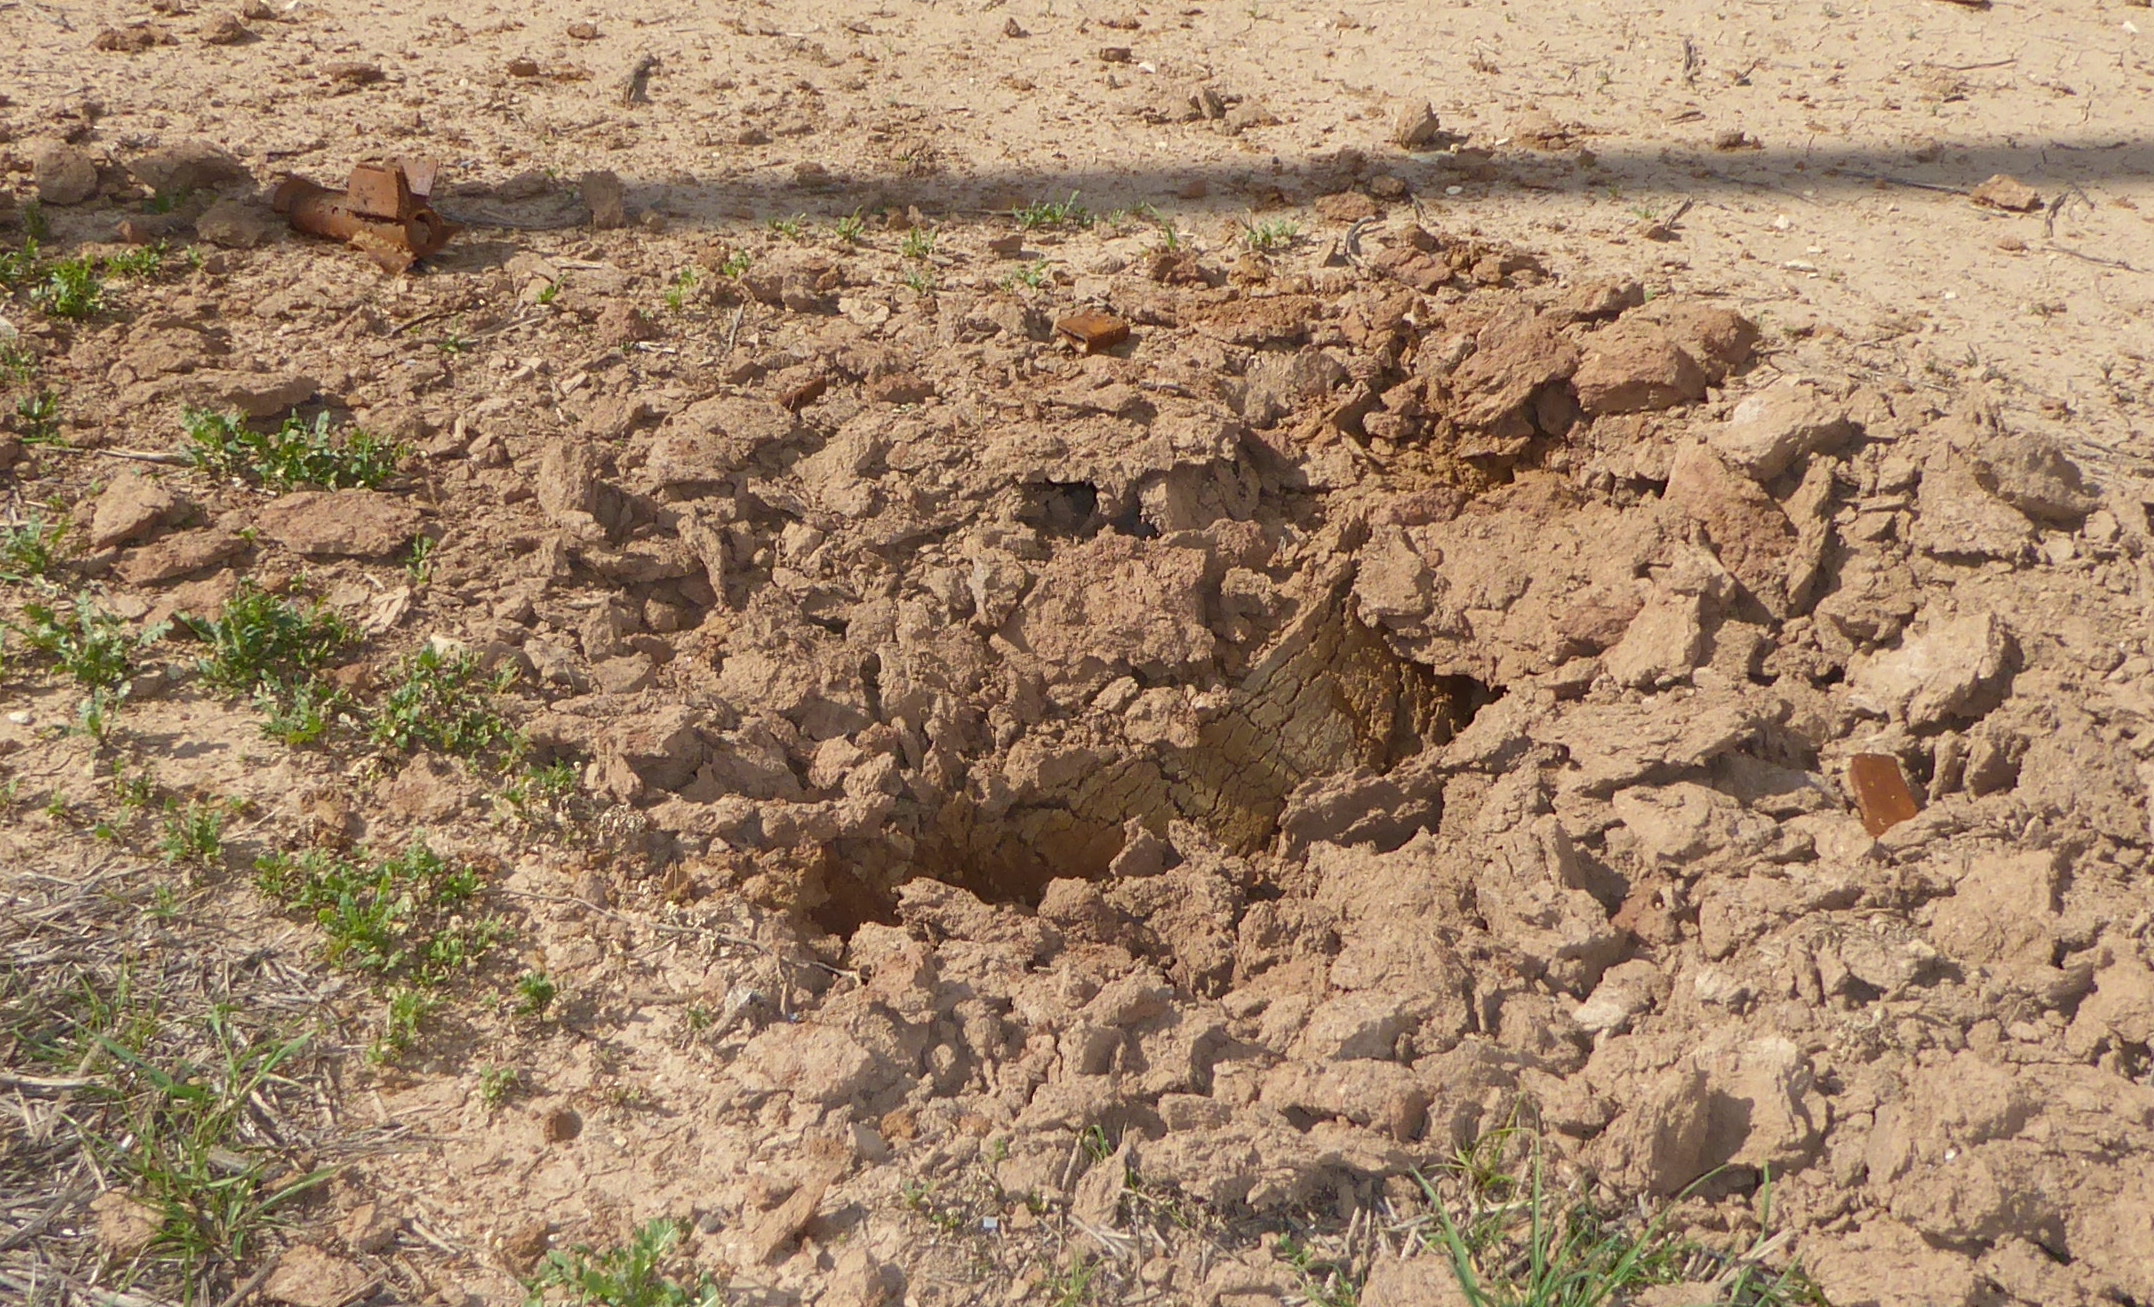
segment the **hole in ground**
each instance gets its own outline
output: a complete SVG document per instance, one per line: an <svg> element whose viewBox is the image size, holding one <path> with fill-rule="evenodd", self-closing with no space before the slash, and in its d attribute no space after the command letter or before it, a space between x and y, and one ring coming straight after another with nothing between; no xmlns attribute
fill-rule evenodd
<svg viewBox="0 0 2154 1307"><path fill-rule="evenodd" d="M1440 676L1398 655L1351 612L1343 583L1278 633L1220 705L1162 728L1138 722L1128 705L1094 711L975 765L972 780L938 807L911 813L903 835L840 842L822 865L827 900L811 913L821 928L845 937L866 921L894 921L895 887L920 875L960 886L988 901L1035 903L1055 878L1103 878L1124 846L1133 823L1162 836L1173 821L1193 822L1230 851L1252 854L1272 844L1293 794L1309 782L1354 773L1381 775L1454 736L1495 693L1471 678ZM1433 803L1383 824L1402 840L1441 817Z"/></svg>

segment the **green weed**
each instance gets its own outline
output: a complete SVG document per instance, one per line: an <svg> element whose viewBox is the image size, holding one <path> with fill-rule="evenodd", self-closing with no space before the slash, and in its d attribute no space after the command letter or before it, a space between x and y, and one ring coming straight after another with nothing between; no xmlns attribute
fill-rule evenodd
<svg viewBox="0 0 2154 1307"><path fill-rule="evenodd" d="M179 188L174 190L161 190L154 193L143 204L145 212L153 214L167 214L176 211L193 194L189 188Z"/></svg>
<svg viewBox="0 0 2154 1307"><path fill-rule="evenodd" d="M57 445L65 443L59 425L59 398L56 392L48 389L18 399L15 410L24 443L32 445Z"/></svg>
<svg viewBox="0 0 2154 1307"><path fill-rule="evenodd" d="M1078 202L1078 193L1073 192L1067 200L1059 202L1040 201L1013 210L1012 215L1020 228L1027 231L1063 227L1088 227L1094 219L1087 209Z"/></svg>
<svg viewBox="0 0 2154 1307"><path fill-rule="evenodd" d="M903 257L909 260L923 261L929 258L934 252L936 241L935 233L927 227L916 226L907 231L901 242L900 252Z"/></svg>
<svg viewBox="0 0 2154 1307"><path fill-rule="evenodd" d="M45 268L43 281L33 285L31 299L50 316L76 320L88 318L103 311L106 305L104 280L96 263L87 256L54 262Z"/></svg>
<svg viewBox="0 0 2154 1307"><path fill-rule="evenodd" d="M369 735L374 743L408 751L423 747L458 756L475 757L520 751L521 739L497 709L494 698L512 683L514 673L486 674L475 655L466 652L446 655L429 645L405 657L393 674L393 685L378 705Z"/></svg>
<svg viewBox="0 0 2154 1307"><path fill-rule="evenodd" d="M679 271L664 297L668 309L675 314L682 313L691 301L699 281L694 268L684 268Z"/></svg>
<svg viewBox="0 0 2154 1307"><path fill-rule="evenodd" d="M384 1004L381 1035L369 1046L367 1057L370 1062L384 1064L396 1061L416 1046L427 1019L444 1004L442 998L409 985L392 987Z"/></svg>
<svg viewBox="0 0 2154 1307"><path fill-rule="evenodd" d="M510 1067L490 1066L480 1069L480 1101L490 1110L497 1109L506 1103L513 1093L521 1087L521 1076L518 1070Z"/></svg>
<svg viewBox="0 0 2154 1307"><path fill-rule="evenodd" d="M1274 1255L1293 1268L1300 1280L1300 1294L1311 1307L1358 1307L1359 1289L1349 1275L1349 1267L1344 1261L1322 1258L1309 1246L1290 1235L1281 1235L1274 1244Z"/></svg>
<svg viewBox="0 0 2154 1307"><path fill-rule="evenodd" d="M718 270L721 275L730 279L739 279L752 265L752 255L744 249L737 249L730 252L720 265Z"/></svg>
<svg viewBox="0 0 2154 1307"><path fill-rule="evenodd" d="M23 207L22 215L26 232L29 239L28 244L34 249L35 245L49 240L51 236L50 222L41 202L33 202Z"/></svg>
<svg viewBox="0 0 2154 1307"><path fill-rule="evenodd" d="M34 277L41 263L40 236L33 230L21 248L0 253L0 286L11 289L28 284Z"/></svg>
<svg viewBox="0 0 2154 1307"><path fill-rule="evenodd" d="M39 365L39 358L35 351L18 339L0 340L0 375L19 384L28 384L36 375Z"/></svg>
<svg viewBox="0 0 2154 1307"><path fill-rule="evenodd" d="M325 956L331 965L432 989L478 961L500 938L505 927L497 917L473 912L483 884L476 869L444 859L421 840L414 840L402 855L369 861L337 857L320 850L267 856L258 863L257 886L267 896L313 918L326 934Z"/></svg>
<svg viewBox="0 0 2154 1307"><path fill-rule="evenodd" d="M288 599L265 591L246 580L214 620L182 615L180 619L210 650L196 667L205 684L234 694L254 694L269 686L280 686L311 678L335 659L359 635L343 617L324 607L304 608Z"/></svg>
<svg viewBox="0 0 2154 1307"><path fill-rule="evenodd" d="M521 1017L542 1017L559 994L557 986L544 972L528 972L517 981L517 1001L513 1010L515 1015Z"/></svg>
<svg viewBox="0 0 2154 1307"><path fill-rule="evenodd" d="M774 217L768 220L767 225L771 232L796 242L802 239L806 229L807 221L805 214L797 214L790 217Z"/></svg>
<svg viewBox="0 0 2154 1307"><path fill-rule="evenodd" d="M599 1253L588 1245L550 1252L533 1277L527 1281L527 1307L545 1307L550 1303L581 1307L719 1307L725 1300L724 1286L714 1276L688 1266L670 1274L683 1229L678 1222L657 1218L640 1228L626 1245Z"/></svg>
<svg viewBox="0 0 2154 1307"><path fill-rule="evenodd" d="M537 296L537 302L543 306L551 305L555 300L560 292L562 283L559 279L549 283L540 290Z"/></svg>
<svg viewBox="0 0 2154 1307"><path fill-rule="evenodd" d="M1824 1301L1798 1266L1776 1274L1763 1268L1764 1238L1743 1255L1730 1257L1676 1236L1666 1229L1667 1208L1641 1221L1636 1214L1604 1212L1581 1193L1551 1191L1537 1148L1529 1146L1523 1179L1511 1174L1507 1160L1521 1132L1507 1129L1462 1152L1448 1168L1464 1195L1455 1206L1425 1177L1418 1177L1438 1219L1438 1230L1425 1237L1433 1252L1448 1258L1468 1307L1596 1307L1628 1301L1645 1286L1689 1283L1699 1267L1722 1274L1716 1287L1700 1286L1700 1292L1729 1307L1792 1307Z"/></svg>
<svg viewBox="0 0 2154 1307"><path fill-rule="evenodd" d="M62 606L31 602L23 607L27 624L4 624L34 650L54 658L57 668L88 690L115 690L128 680L134 669L136 655L162 637L168 628L162 624L138 635L130 635L123 620L101 609L85 594Z"/></svg>
<svg viewBox="0 0 2154 1307"><path fill-rule="evenodd" d="M853 214L837 220L834 226L834 234L840 242L850 245L856 245L864 242L865 222L860 212L856 210Z"/></svg>
<svg viewBox="0 0 2154 1307"><path fill-rule="evenodd" d="M1299 225L1281 218L1257 223L1243 222L1243 237L1246 245L1251 251L1265 252L1290 246L1299 238Z"/></svg>
<svg viewBox="0 0 2154 1307"><path fill-rule="evenodd" d="M161 242L152 245L140 247L124 254L106 257L101 264L106 275L129 279L143 279L157 276L163 271L168 251L167 246Z"/></svg>
<svg viewBox="0 0 2154 1307"><path fill-rule="evenodd" d="M925 267L914 267L906 270L903 276L903 282L908 288L921 295L933 294L937 287L937 280L932 269Z"/></svg>
<svg viewBox="0 0 2154 1307"><path fill-rule="evenodd" d="M183 452L189 463L220 479L254 482L276 493L309 486L327 489L377 488L393 475L404 452L403 447L359 429L332 434L328 413L319 414L311 425L296 416L288 417L275 432L253 431L242 416L189 408L182 419L189 443Z"/></svg>
<svg viewBox="0 0 2154 1307"><path fill-rule="evenodd" d="M221 866L223 857L223 835L226 821L231 809L230 801L212 802L191 799L184 802L168 801L159 846L160 854L167 864L188 864L207 870Z"/></svg>
<svg viewBox="0 0 2154 1307"><path fill-rule="evenodd" d="M1082 1258L1066 1269L1051 1273L1041 1281L1040 1289L1047 1296L1042 1300L1052 1307L1084 1307L1094 1301L1095 1285L1100 1265L1095 1259Z"/></svg>
<svg viewBox="0 0 2154 1307"><path fill-rule="evenodd" d="M62 560L62 546L68 525L65 520L49 521L39 512L17 525L0 528L0 581L19 583L43 581Z"/></svg>
<svg viewBox="0 0 2154 1307"><path fill-rule="evenodd" d="M1051 278L1047 266L1044 262L1027 262L1011 272L1006 278L1004 284L1006 289L1013 289L1017 286L1021 285L1031 289L1039 289L1047 285Z"/></svg>

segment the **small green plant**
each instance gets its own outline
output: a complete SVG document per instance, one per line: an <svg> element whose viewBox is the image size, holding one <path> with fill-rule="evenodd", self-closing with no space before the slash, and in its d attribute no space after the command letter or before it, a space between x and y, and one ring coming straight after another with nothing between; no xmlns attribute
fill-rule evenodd
<svg viewBox="0 0 2154 1307"><path fill-rule="evenodd" d="M26 385L35 378L39 365L38 355L26 344L17 338L0 341L0 375L18 384Z"/></svg>
<svg viewBox="0 0 2154 1307"><path fill-rule="evenodd" d="M232 806L227 802L213 802L191 799L183 803L172 801L167 805L159 847L162 858L166 863L191 865L204 869L213 869L222 863L224 826Z"/></svg>
<svg viewBox="0 0 2154 1307"><path fill-rule="evenodd" d="M513 682L513 672L487 675L476 656L467 652L446 654L430 645L406 656L392 674L391 688L378 705L369 736L374 743L409 751L422 747L457 756L476 757L503 752L518 753L522 740L497 709L494 698Z"/></svg>
<svg viewBox="0 0 2154 1307"><path fill-rule="evenodd" d="M562 283L559 279L550 282L540 290L537 296L537 302L544 307L552 304L560 293Z"/></svg>
<svg viewBox="0 0 2154 1307"><path fill-rule="evenodd" d="M133 672L135 655L164 636L168 627L161 624L135 636L129 634L122 619L101 609L86 593L67 604L55 605L33 602L23 606L27 625L9 622L5 625L34 650L52 657L59 669L87 690L116 690Z"/></svg>
<svg viewBox="0 0 2154 1307"><path fill-rule="evenodd" d="M521 1017L542 1017L557 997L558 991L556 984L543 972L533 971L520 977L516 986L517 1000L513 1010L514 1015Z"/></svg>
<svg viewBox="0 0 2154 1307"><path fill-rule="evenodd" d="M900 250L901 256L909 260L923 261L928 259L934 252L936 241L935 233L929 228L922 226L915 226L908 230L901 241Z"/></svg>
<svg viewBox="0 0 2154 1307"><path fill-rule="evenodd" d="M440 541L434 536L420 535L413 540L406 570L415 586L422 588L431 584L434 574L436 552Z"/></svg>
<svg viewBox="0 0 2154 1307"><path fill-rule="evenodd" d="M1159 248L1168 252L1179 252L1183 247L1183 238L1170 221L1162 220L1159 227L1160 242Z"/></svg>
<svg viewBox="0 0 2154 1307"><path fill-rule="evenodd" d="M479 1090L481 1102L490 1111L500 1108L521 1086L521 1074L514 1067L488 1066L481 1069Z"/></svg>
<svg viewBox="0 0 2154 1307"><path fill-rule="evenodd" d="M50 316L76 320L88 318L102 311L106 306L104 280L95 262L86 256L52 263L46 268L43 281L33 287L31 299Z"/></svg>
<svg viewBox="0 0 2154 1307"><path fill-rule="evenodd" d="M253 482L277 493L308 486L330 489L377 488L394 474L404 448L360 429L332 434L328 413L318 414L311 425L294 414L272 432L255 431L242 416L189 408L181 418L189 443L183 452L189 463L221 479Z"/></svg>
<svg viewBox="0 0 2154 1307"><path fill-rule="evenodd" d="M744 275L752 265L752 256L746 249L735 249L730 252L720 265L718 270L721 275L730 279L737 279Z"/></svg>
<svg viewBox="0 0 2154 1307"><path fill-rule="evenodd" d="M59 420L59 398L56 392L48 389L18 399L14 410L21 427L23 442L30 445L59 445L64 443Z"/></svg>
<svg viewBox="0 0 2154 1307"><path fill-rule="evenodd" d="M1291 246L1300 235L1299 225L1281 218L1257 223L1244 222L1243 235L1246 246L1252 251L1266 252Z"/></svg>
<svg viewBox="0 0 2154 1307"><path fill-rule="evenodd" d="M834 234L840 242L850 245L856 245L864 242L865 230L865 222L860 211L856 209L851 215L837 220L834 225Z"/></svg>
<svg viewBox="0 0 2154 1307"><path fill-rule="evenodd" d="M144 203L144 211L153 214L168 214L177 210L192 194L191 190L183 187L170 190L160 190L151 195Z"/></svg>
<svg viewBox="0 0 2154 1307"><path fill-rule="evenodd" d="M713 1276L690 1267L673 1267L683 1227L671 1220L655 1219L640 1228L626 1245L600 1252L587 1245L550 1252L526 1286L529 1292L527 1307L561 1304L565 1307L721 1307L725 1300L724 1285Z"/></svg>
<svg viewBox="0 0 2154 1307"><path fill-rule="evenodd" d="M1072 192L1068 199L1060 202L1040 201L1013 210L1012 215L1020 228L1027 231L1063 227L1085 227L1091 225L1093 218L1087 209L1078 202L1078 193Z"/></svg>
<svg viewBox="0 0 2154 1307"><path fill-rule="evenodd" d="M21 248L0 253L0 287L14 288L28 284L35 276L41 263L40 237L33 230Z"/></svg>
<svg viewBox="0 0 2154 1307"><path fill-rule="evenodd" d="M353 860L320 850L267 856L258 862L256 884L264 895L312 918L325 934L324 959L336 966L423 991L435 989L480 960L502 936L506 928L498 917L475 910L483 883L476 868L444 859L421 840L414 840L400 856Z"/></svg>
<svg viewBox="0 0 2154 1307"><path fill-rule="evenodd" d="M314 673L332 661L358 635L341 616L324 607L303 608L288 598L269 593L247 580L227 603L216 619L183 618L192 631L209 645L209 655L198 664L204 682L216 688L237 693L252 693L266 683Z"/></svg>
<svg viewBox="0 0 2154 1307"><path fill-rule="evenodd" d="M677 273L664 298L669 311L679 315L691 303L698 281L694 268L683 268Z"/></svg>
<svg viewBox="0 0 2154 1307"><path fill-rule="evenodd" d="M443 1001L437 996L412 986L395 986L389 992L384 1003L381 1033L368 1047L368 1061L377 1064L393 1063L410 1051L419 1041L426 1019L441 1007Z"/></svg>
<svg viewBox="0 0 2154 1307"><path fill-rule="evenodd" d="M1669 1208L1642 1219L1636 1212L1604 1212L1581 1193L1550 1190L1537 1146L1516 1128L1494 1132L1458 1154L1447 1167L1456 1192L1449 1197L1425 1176L1417 1176L1437 1219L1437 1228L1423 1236L1433 1252L1448 1259L1468 1307L1600 1307L1628 1301L1646 1286L1684 1283L1698 1265L1722 1272L1714 1286L1699 1285L1700 1294L1732 1307L1795 1307L1824 1301L1799 1267L1769 1273L1761 1262L1770 1241L1761 1236L1746 1253L1730 1256L1677 1237L1666 1229ZM1770 1180L1761 1219L1770 1225ZM1525 1176L1510 1173L1522 1163Z"/></svg>
<svg viewBox="0 0 2154 1307"><path fill-rule="evenodd" d="M453 330L444 334L436 343L436 347L442 354L452 356L461 355L469 350L471 343Z"/></svg>
<svg viewBox="0 0 2154 1307"><path fill-rule="evenodd" d="M921 295L931 294L936 290L937 282L932 269L925 267L914 267L906 270L903 276L903 282L908 288Z"/></svg>
<svg viewBox="0 0 2154 1307"><path fill-rule="evenodd" d="M797 214L790 217L774 217L768 220L767 225L770 231L789 240L797 242L803 238L807 224L806 214Z"/></svg>
<svg viewBox="0 0 2154 1307"><path fill-rule="evenodd" d="M1011 272L1005 280L1005 288L1012 289L1020 285L1032 289L1039 289L1048 284L1051 277L1045 262L1027 262Z"/></svg>
<svg viewBox="0 0 2154 1307"><path fill-rule="evenodd" d="M157 276L163 271L168 251L165 243L159 242L153 245L140 247L124 254L106 257L102 262L103 271L109 276L130 279L143 279Z"/></svg>
<svg viewBox="0 0 2154 1307"><path fill-rule="evenodd" d="M1348 1273L1349 1267L1342 1261L1320 1257L1310 1246L1291 1235L1281 1235L1274 1244L1274 1255L1294 1269L1300 1281L1300 1294L1311 1307L1357 1307L1360 1292Z"/></svg>
<svg viewBox="0 0 2154 1307"><path fill-rule="evenodd" d="M66 520L50 521L41 513L35 513L17 525L0 528L0 581L19 583L43 581L62 558L62 546L67 530Z"/></svg>
<svg viewBox="0 0 2154 1307"><path fill-rule="evenodd" d="M51 240L51 231L49 218L44 209L42 203L34 202L24 206L22 213L25 230L34 253L34 245Z"/></svg>
<svg viewBox="0 0 2154 1307"><path fill-rule="evenodd" d="M1099 1270L1098 1260L1082 1256L1066 1269L1051 1272L1040 1282L1040 1288L1045 1297L1041 1300L1053 1307L1084 1307L1094 1301L1095 1283Z"/></svg>

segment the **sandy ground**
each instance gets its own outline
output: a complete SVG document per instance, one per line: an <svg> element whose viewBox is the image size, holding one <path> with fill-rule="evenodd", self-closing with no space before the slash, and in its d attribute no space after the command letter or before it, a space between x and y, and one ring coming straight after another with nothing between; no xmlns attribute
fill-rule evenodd
<svg viewBox="0 0 2154 1307"><path fill-rule="evenodd" d="M2148 891L2154 252L2154 16L2133 5L1784 4L1536 11L1508 4L412 6L149 9L21 2L0 7L1 246L106 258L163 239L166 266L70 319L27 278L7 293L7 526L70 520L64 559L11 580L0 758L7 789L5 1285L34 1301L515 1302L548 1249L616 1246L653 1218L681 1222L676 1260L758 1302L1454 1303L1425 1188L1458 1213L1507 1197L1460 1154L1534 1165L1582 1211L1668 1204L1690 1260L1626 1302L2053 1303L2154 1301L2154 894ZM141 1122L105 1093L120 992L163 994L141 1055L211 1065L204 1014L230 1003L249 1038L314 1040L241 1111L224 1145L278 1176L337 1168L257 1244L177 1277L125 1194L158 1201ZM140 654L109 728L79 729L82 690L25 641L35 605L82 594L138 633L251 588L328 606L356 632L332 661L342 717L301 748L266 739L261 706L205 683L185 627ZM366 861L418 837L473 872L506 935L387 1058L388 981L325 955L319 928L253 868L302 848ZM284 230L265 198L284 172L335 184L358 158L437 159L436 204L468 229L409 277ZM180 466L185 406L353 423L405 446L381 490L326 494ZM529 753L383 736L410 652L426 644L508 674L493 702ZM1848 769L1859 754L1891 757L1921 814L1866 829ZM1112 314L1130 339L1088 356L1054 329L1080 308ZM189 804L226 813L222 848L191 857L167 838Z"/></svg>

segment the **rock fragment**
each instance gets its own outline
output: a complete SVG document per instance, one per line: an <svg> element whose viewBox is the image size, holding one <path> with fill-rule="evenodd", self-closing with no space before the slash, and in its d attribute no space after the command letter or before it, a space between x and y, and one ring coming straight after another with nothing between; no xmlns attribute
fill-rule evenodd
<svg viewBox="0 0 2154 1307"><path fill-rule="evenodd" d="M172 491L139 473L130 471L118 475L98 498L89 533L89 544L95 550L137 541L170 519L180 509L181 500Z"/></svg>
<svg viewBox="0 0 2154 1307"><path fill-rule="evenodd" d="M129 163L128 170L135 180L159 193L168 194L190 191L202 191L250 181L252 176L244 163L222 148L209 141L195 139L182 141L147 152Z"/></svg>
<svg viewBox="0 0 2154 1307"><path fill-rule="evenodd" d="M1813 387L1798 381L1785 381L1741 400L1727 420L1707 432L1706 443L1731 466L1757 482L1770 482L1803 456L1835 451L1854 431L1845 407L1828 399Z"/></svg>
<svg viewBox="0 0 2154 1307"><path fill-rule="evenodd" d="M2008 175L1995 174L1975 187L1968 195L1979 206L2014 212L2027 212L2040 208L2042 203L2041 195L2032 187Z"/></svg>
<svg viewBox="0 0 2154 1307"><path fill-rule="evenodd" d="M257 510L256 523L263 535L295 553L311 556L373 558L386 557L407 550L424 522L419 509L396 497L372 490L351 489L331 492L301 492L282 496Z"/></svg>
<svg viewBox="0 0 2154 1307"><path fill-rule="evenodd" d="M1424 102L1402 106L1394 121L1392 137L1394 143L1406 150L1418 150L1430 147L1437 143L1443 134L1437 115L1431 104Z"/></svg>
<svg viewBox="0 0 2154 1307"><path fill-rule="evenodd" d="M1666 331L1651 323L1625 318L1587 338L1574 381L1580 410L1591 416L1665 409L1702 399L1711 380L1703 366Z"/></svg>
<svg viewBox="0 0 2154 1307"><path fill-rule="evenodd" d="M579 181L580 194L590 213L591 226L603 230L627 227L629 220L626 205L626 190L619 176L611 170L593 170L583 174Z"/></svg>
<svg viewBox="0 0 2154 1307"><path fill-rule="evenodd" d="M1903 637L1898 647L1859 657L1848 669L1848 682L1855 705L1923 730L1941 726L1954 719L1980 717L1991 704L2016 651L2012 637L1994 613L1986 610L1953 619L1931 621L1920 633Z"/></svg>
<svg viewBox="0 0 2154 1307"><path fill-rule="evenodd" d="M86 150L72 145L57 143L41 149L32 160L32 173L40 202L60 206L69 206L81 203L95 194L98 186L98 170L95 160Z"/></svg>

